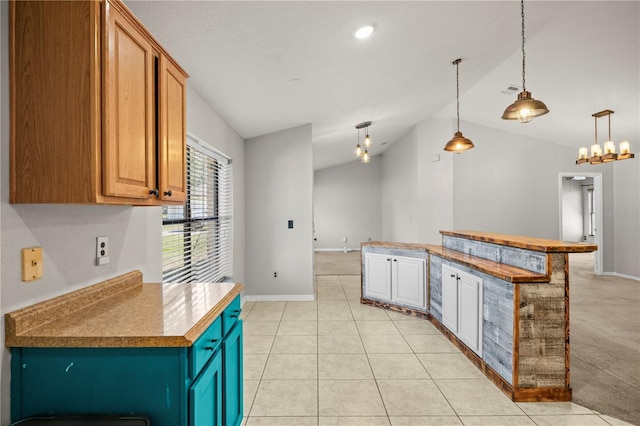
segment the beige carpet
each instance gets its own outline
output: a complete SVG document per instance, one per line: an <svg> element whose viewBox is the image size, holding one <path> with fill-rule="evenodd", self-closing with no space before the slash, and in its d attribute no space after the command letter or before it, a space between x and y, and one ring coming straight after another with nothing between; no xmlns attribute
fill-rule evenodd
<svg viewBox="0 0 640 426"><path fill-rule="evenodd" d="M570 254L570 291L571 385L573 389L573 401L602 413L636 424L640 426L640 282L628 279L609 276L595 276L593 272L593 254Z"/></svg>
<svg viewBox="0 0 640 426"><path fill-rule="evenodd" d="M360 275L361 271L360 260L360 251L342 252L324 252L315 252L315 275Z"/></svg>
<svg viewBox="0 0 640 426"><path fill-rule="evenodd" d="M573 389L573 401L602 413L640 426L640 282L611 276L594 276L593 271L593 254L570 254L571 385ZM360 251L346 253L338 252L315 252L315 275L360 275Z"/></svg>

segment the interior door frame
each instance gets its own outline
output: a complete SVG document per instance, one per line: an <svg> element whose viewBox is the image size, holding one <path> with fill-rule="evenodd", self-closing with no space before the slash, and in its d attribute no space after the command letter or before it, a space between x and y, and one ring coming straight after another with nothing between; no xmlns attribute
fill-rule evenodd
<svg viewBox="0 0 640 426"><path fill-rule="evenodd" d="M580 176L591 177L594 181L594 198L596 218L596 231L594 241L599 249L594 253L595 259L594 271L595 275L603 275L603 257L604 249L603 240L604 242L603 234L604 230L603 223L603 181L601 172L560 172L558 178L558 182L559 206L558 210L559 214L559 238L562 238L563 233L562 204L563 195L562 194L562 188L563 182L566 177Z"/></svg>

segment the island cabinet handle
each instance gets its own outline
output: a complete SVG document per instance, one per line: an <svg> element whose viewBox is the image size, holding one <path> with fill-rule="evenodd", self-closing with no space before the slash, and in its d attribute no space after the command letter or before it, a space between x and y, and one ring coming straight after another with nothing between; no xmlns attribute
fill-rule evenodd
<svg viewBox="0 0 640 426"><path fill-rule="evenodd" d="M458 277L454 274L451 274L450 277L452 278L456 278Z"/></svg>
<svg viewBox="0 0 640 426"><path fill-rule="evenodd" d="M167 191L166 192L165 190L164 195L167 196L171 197L172 195L172 191L170 190Z"/></svg>
<svg viewBox="0 0 640 426"><path fill-rule="evenodd" d="M205 350L212 351L215 349L212 347L205 347Z"/></svg>
<svg viewBox="0 0 640 426"><path fill-rule="evenodd" d="M219 340L217 339L212 339L210 341L213 343L215 343Z"/></svg>
<svg viewBox="0 0 640 426"><path fill-rule="evenodd" d="M159 192L158 193L158 189L152 189L154 190L150 190L149 193L151 195L158 196Z"/></svg>
<svg viewBox="0 0 640 426"><path fill-rule="evenodd" d="M393 259L394 262L397 262L397 259Z"/></svg>
<svg viewBox="0 0 640 426"><path fill-rule="evenodd" d="M238 318L238 315L237 314L233 314L229 316L232 318Z"/></svg>
<svg viewBox="0 0 640 426"><path fill-rule="evenodd" d="M391 261L391 259L389 258L385 259L388 261Z"/></svg>

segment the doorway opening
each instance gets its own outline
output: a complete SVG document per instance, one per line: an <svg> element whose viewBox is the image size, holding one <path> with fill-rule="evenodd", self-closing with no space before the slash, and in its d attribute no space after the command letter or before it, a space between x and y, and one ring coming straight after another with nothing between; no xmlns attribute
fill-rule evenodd
<svg viewBox="0 0 640 426"><path fill-rule="evenodd" d="M565 241L591 243L598 245L598 250L593 253L594 269L595 275L602 275L603 255L603 189L601 173L589 173L563 172L559 175L559 213L560 217L559 224L559 231L560 239Z"/></svg>

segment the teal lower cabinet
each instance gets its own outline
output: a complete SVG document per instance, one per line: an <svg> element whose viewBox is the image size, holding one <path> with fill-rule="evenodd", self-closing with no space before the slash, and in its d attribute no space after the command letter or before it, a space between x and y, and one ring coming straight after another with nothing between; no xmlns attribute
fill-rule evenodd
<svg viewBox="0 0 640 426"><path fill-rule="evenodd" d="M36 416L99 415L146 415L153 426L240 426L243 417L242 322L239 318L239 298L233 302L231 319L224 328L222 315L189 347L69 348L14 347L11 351L11 422ZM223 336L223 329L230 330Z"/></svg>
<svg viewBox="0 0 640 426"><path fill-rule="evenodd" d="M225 426L237 426L242 422L243 414L243 355L242 322L238 321L234 327L224 340L223 345L224 375L223 373L224 387L225 391L223 396L225 420Z"/></svg>
<svg viewBox="0 0 640 426"><path fill-rule="evenodd" d="M191 387L189 396L191 425L223 425L223 408L222 404L223 398L223 366L222 361L223 355L220 350L210 361Z"/></svg>

